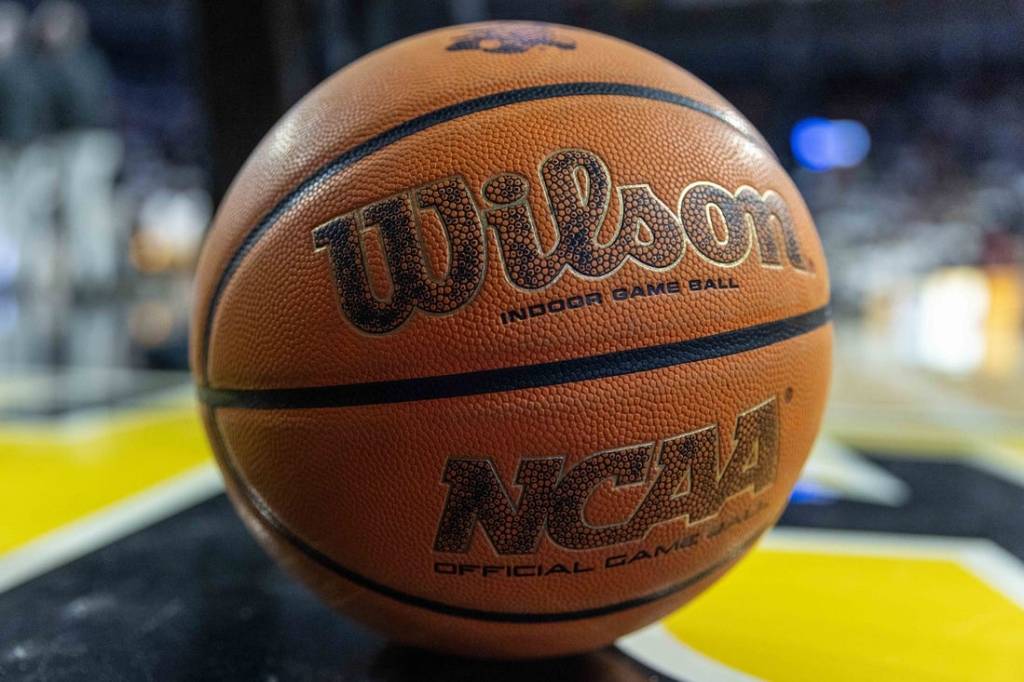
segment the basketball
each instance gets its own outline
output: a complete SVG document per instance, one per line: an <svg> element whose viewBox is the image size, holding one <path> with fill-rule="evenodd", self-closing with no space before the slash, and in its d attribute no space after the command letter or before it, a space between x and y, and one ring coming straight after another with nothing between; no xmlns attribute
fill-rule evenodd
<svg viewBox="0 0 1024 682"><path fill-rule="evenodd" d="M233 503L253 534L278 561L337 610L402 644L473 656L511 658L551 656L596 649L677 609L721 578L779 518L816 436L828 391L832 337L827 268L814 223L798 191L762 137L727 101L687 71L644 49L598 34L557 24L495 22L438 29L381 48L331 76L292 108L254 150L221 203L199 258L191 336L191 361L206 428Z"/></svg>

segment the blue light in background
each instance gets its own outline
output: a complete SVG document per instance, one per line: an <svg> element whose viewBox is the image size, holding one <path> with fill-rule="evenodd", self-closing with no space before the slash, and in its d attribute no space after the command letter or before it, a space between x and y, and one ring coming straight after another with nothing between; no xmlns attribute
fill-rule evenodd
<svg viewBox="0 0 1024 682"><path fill-rule="evenodd" d="M829 504L838 501L838 495L824 487L804 479L800 479L791 494L790 498L790 502L796 504Z"/></svg>
<svg viewBox="0 0 1024 682"><path fill-rule="evenodd" d="M795 158L800 165L812 171L825 171L837 168L850 168L856 166L866 158L871 146L870 135L864 125L855 120L834 120L818 117L812 117L801 120L793 127L790 137L791 148Z"/></svg>

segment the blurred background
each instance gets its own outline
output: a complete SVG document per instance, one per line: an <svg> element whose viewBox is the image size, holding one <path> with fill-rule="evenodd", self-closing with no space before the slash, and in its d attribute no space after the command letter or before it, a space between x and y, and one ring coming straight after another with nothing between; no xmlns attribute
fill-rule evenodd
<svg viewBox="0 0 1024 682"><path fill-rule="evenodd" d="M822 435L780 525L727 580L665 622L675 645L634 640L619 645L632 662L582 662L571 675L537 669L535 679L597 679L594 670L630 665L635 679L656 680L660 660L687 661L689 680L750 680L722 672L740 670L772 680L1020 680L1024 631L1024 89L1024 0L30 0L0 0L0 678L51 679L332 679L347 665L360 672L344 679L445 679L448 662L393 652L339 620L281 575L245 534L223 498L196 415L186 362L191 276L204 233L221 195L255 144L287 108L329 73L391 41L441 25L497 18L542 20L582 26L638 43L684 66L724 95L762 132L800 187L816 219L829 258L838 339L832 395ZM489 667L459 679L510 679Z"/></svg>
<svg viewBox="0 0 1024 682"><path fill-rule="evenodd" d="M584 26L641 44L685 66L725 95L762 131L798 182L817 219L829 255L841 335L862 351L953 379L1014 382L1020 377L1024 236L1024 2L1013 0L762 1L756 0L453 0L436 4L405 0L119 1L0 1L0 368L128 368L185 371L188 282L211 212L243 159L280 114L319 80L367 51L407 35L442 25L493 18L532 18Z"/></svg>

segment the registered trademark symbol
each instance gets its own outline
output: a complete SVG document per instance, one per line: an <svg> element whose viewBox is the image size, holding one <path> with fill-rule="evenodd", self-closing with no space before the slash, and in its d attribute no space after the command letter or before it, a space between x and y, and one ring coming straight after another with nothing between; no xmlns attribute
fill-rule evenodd
<svg viewBox="0 0 1024 682"><path fill-rule="evenodd" d="M786 403L791 403L794 393L793 387L786 387L784 394L784 399Z"/></svg>

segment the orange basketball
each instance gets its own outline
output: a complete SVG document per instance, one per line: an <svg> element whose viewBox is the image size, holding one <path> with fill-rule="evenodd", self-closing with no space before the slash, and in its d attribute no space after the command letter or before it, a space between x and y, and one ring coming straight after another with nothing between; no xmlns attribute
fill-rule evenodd
<svg viewBox="0 0 1024 682"><path fill-rule="evenodd" d="M378 50L332 76L295 106L256 148L220 206L198 267L191 355L204 417L232 501L267 550L335 607L402 643L479 656L546 656L597 648L674 610L708 587L741 557L779 517L817 432L828 385L832 337L826 264L808 208L764 140L724 99L688 72L632 44L570 27L531 23L485 23L430 31Z"/></svg>

